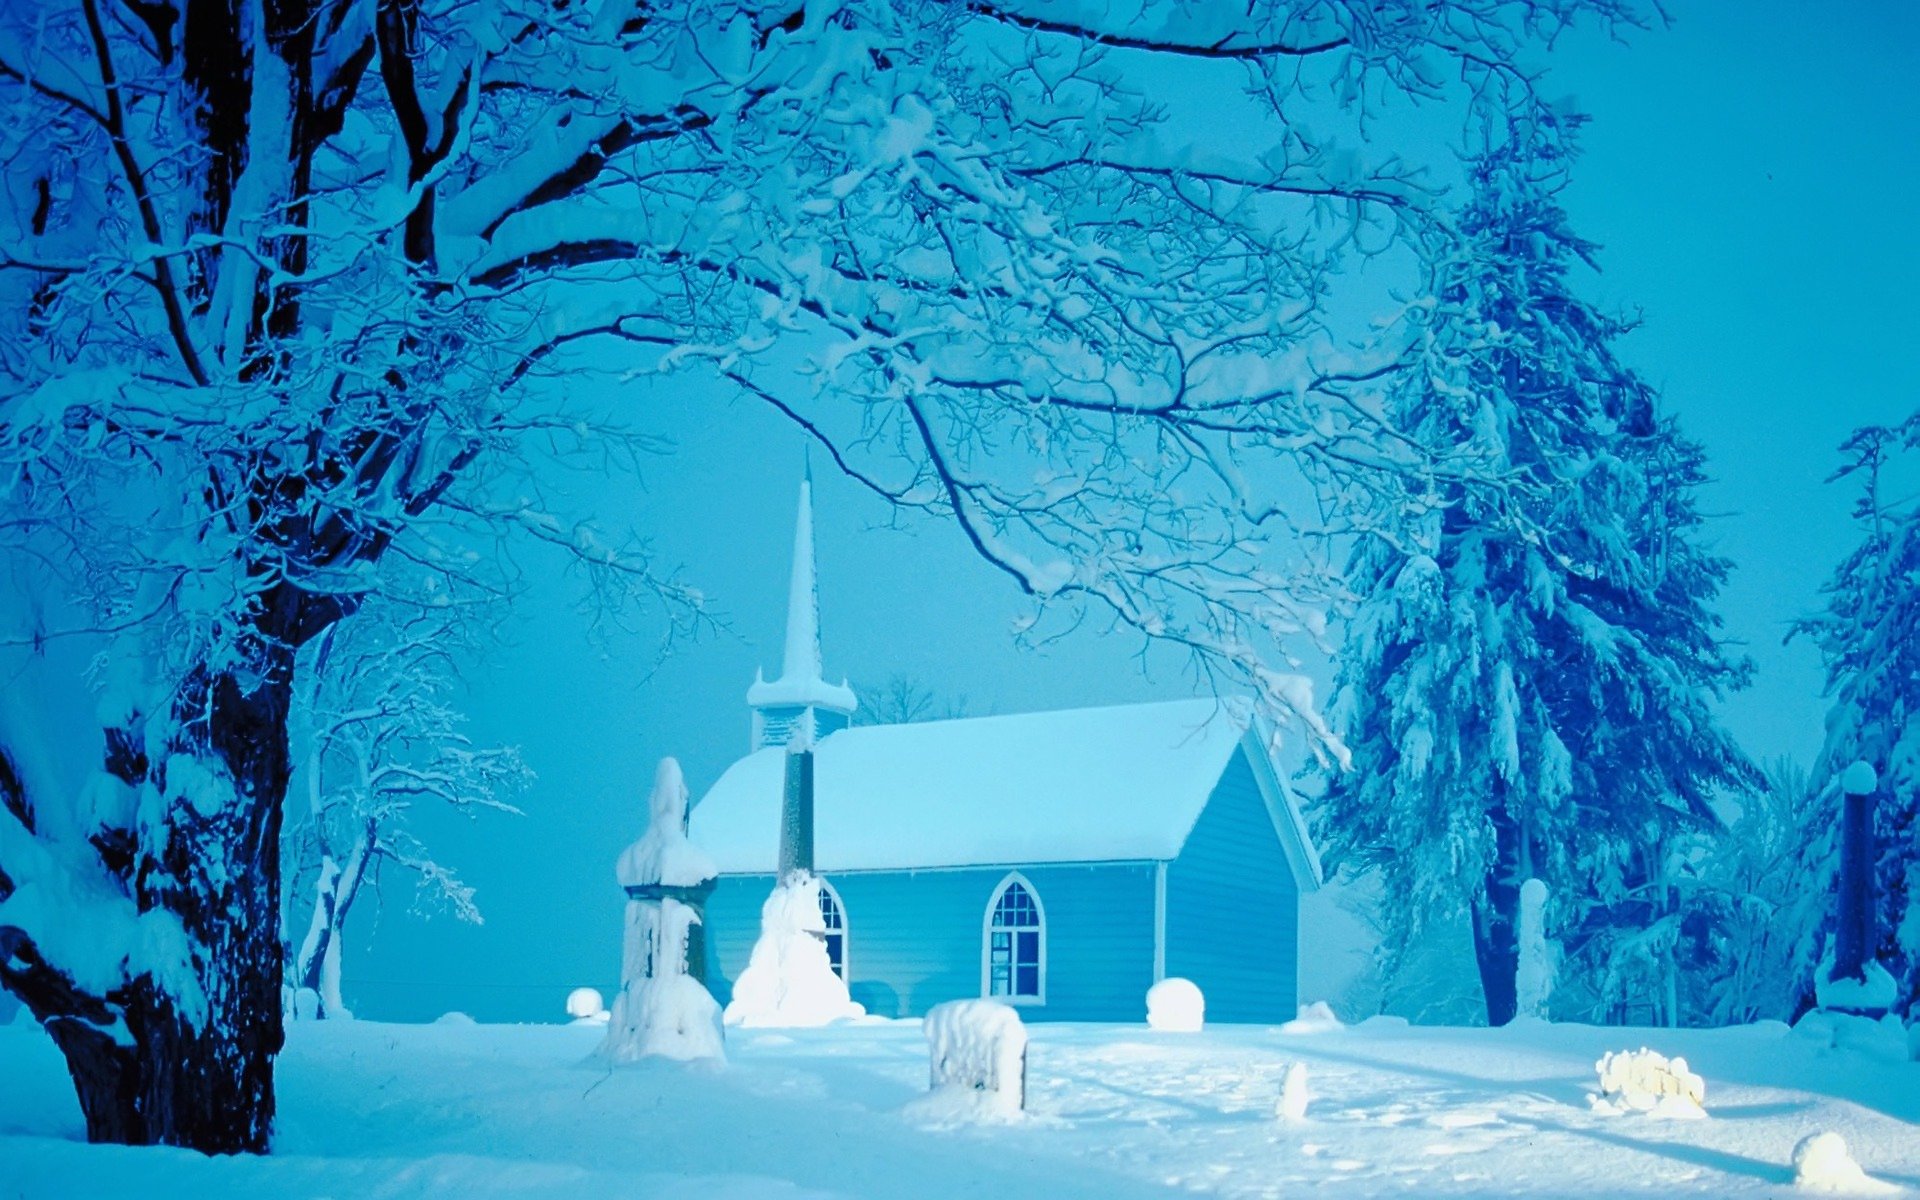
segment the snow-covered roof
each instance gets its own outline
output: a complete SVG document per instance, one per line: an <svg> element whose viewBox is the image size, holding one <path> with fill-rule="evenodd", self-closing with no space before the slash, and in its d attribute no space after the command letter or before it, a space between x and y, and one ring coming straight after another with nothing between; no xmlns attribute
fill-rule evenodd
<svg viewBox="0 0 1920 1200"><path fill-rule="evenodd" d="M1291 797L1272 770L1257 738L1247 737L1243 705L1202 699L845 729L824 737L815 750L815 865L822 872L1058 862L1169 860L1177 856L1237 746L1246 744L1276 829L1304 886L1317 884L1317 870ZM785 750L768 747L734 763L696 805L691 820L691 838L726 873L770 873L776 862Z"/></svg>

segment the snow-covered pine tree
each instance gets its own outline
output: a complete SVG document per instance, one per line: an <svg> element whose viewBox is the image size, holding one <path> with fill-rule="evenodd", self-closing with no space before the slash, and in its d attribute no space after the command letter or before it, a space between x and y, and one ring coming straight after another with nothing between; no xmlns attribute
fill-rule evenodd
<svg viewBox="0 0 1920 1200"><path fill-rule="evenodd" d="M1388 953L1441 922L1470 918L1489 1022L1503 1024L1515 1015L1516 925L1521 881L1538 876L1555 897L1549 919L1571 958L1605 968L1611 929L1650 921L1661 905L1653 889L1669 833L1712 824L1712 789L1746 783L1754 771L1708 711L1713 694L1744 681L1747 668L1724 652L1709 605L1729 568L1695 543L1702 452L1658 414L1655 393L1619 360L1613 345L1628 326L1577 298L1569 275L1593 248L1574 234L1557 200L1579 120L1544 118L1532 128L1516 128L1471 164L1471 197L1458 222L1455 251L1439 262L1416 367L1396 399L1396 419L1431 446L1466 442L1512 485L1502 493L1440 481L1407 496L1405 523L1366 535L1353 554L1351 583L1360 598L1341 657L1336 717L1353 757L1351 769L1330 779L1322 831L1344 869L1382 871L1390 903Z"/></svg>
<svg viewBox="0 0 1920 1200"><path fill-rule="evenodd" d="M1812 637L1826 662L1830 707L1825 741L1813 775L1818 807L1806 826L1807 840L1802 857L1802 886L1827 899L1811 912L1797 961L1804 1004L1833 928L1835 885L1839 861L1839 776L1854 761L1865 761L1877 771L1880 784L1874 796L1875 880L1879 939L1876 956L1898 983L1895 1012L1911 1015L1920 1004L1920 849L1920 500L1907 489L1889 488L1889 475L1920 458L1919 410L1897 426L1864 426L1843 442L1844 465L1829 480L1859 478L1863 491L1854 513L1864 529L1861 543L1843 560L1826 586L1827 609L1796 624L1794 634Z"/></svg>

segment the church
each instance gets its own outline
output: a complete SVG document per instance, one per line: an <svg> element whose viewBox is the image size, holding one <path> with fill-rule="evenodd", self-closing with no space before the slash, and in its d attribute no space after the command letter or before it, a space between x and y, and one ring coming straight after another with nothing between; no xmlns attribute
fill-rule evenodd
<svg viewBox="0 0 1920 1200"><path fill-rule="evenodd" d="M746 696L753 717L750 752L727 770L691 811L691 836L721 870L704 910L706 980L723 1005L751 953L777 862L787 741L798 736L814 747L813 851L830 958L855 1000L880 1017L918 1016L942 1000L991 996L1021 1007L1026 1020L1138 1021L1148 987L1164 977L1184 977L1201 986L1211 1021L1278 1022L1294 1017L1298 1004L1299 896L1321 885L1319 863L1294 796L1268 754L1269 741L1243 703L1212 698L887 725L860 725L853 690L823 677L809 484L801 484L782 671L772 682L758 676Z"/></svg>

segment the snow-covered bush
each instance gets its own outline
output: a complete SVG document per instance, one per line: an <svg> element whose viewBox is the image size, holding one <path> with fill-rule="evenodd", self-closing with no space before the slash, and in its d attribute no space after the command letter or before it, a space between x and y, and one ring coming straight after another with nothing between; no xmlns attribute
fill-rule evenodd
<svg viewBox="0 0 1920 1200"><path fill-rule="evenodd" d="M833 970L825 945L825 924L820 908L820 880L808 871L792 871L777 884L762 907L761 932L746 967L734 983L732 1000L724 1011L726 1024L747 1027L806 1027L863 1016L866 1009L850 1000L846 984Z"/></svg>
<svg viewBox="0 0 1920 1200"><path fill-rule="evenodd" d="M1027 1033L1015 1009L1003 1003L985 999L951 1001L934 1006L925 1017L924 1028L930 1055L930 1095L914 1107L919 1114L952 1117L1008 1118L1025 1108Z"/></svg>
<svg viewBox="0 0 1920 1200"><path fill-rule="evenodd" d="M1296 1062L1289 1065L1283 1078L1280 1096L1276 1105L1276 1116L1285 1121L1298 1121L1304 1119L1309 1103L1307 1069L1304 1063Z"/></svg>
<svg viewBox="0 0 1920 1200"><path fill-rule="evenodd" d="M1689 1070L1685 1059L1677 1057L1670 1059L1643 1046L1639 1051L1608 1052L1596 1063L1600 1092L1593 1102L1594 1111L1610 1114L1640 1113L1669 1117L1704 1117L1704 1079Z"/></svg>
<svg viewBox="0 0 1920 1200"><path fill-rule="evenodd" d="M1808 1190L1857 1194L1883 1194L1897 1190L1867 1175L1851 1155L1843 1138L1837 1132L1825 1131L1808 1136L1797 1144L1793 1153L1794 1181L1797 1186Z"/></svg>
<svg viewBox="0 0 1920 1200"><path fill-rule="evenodd" d="M617 875L625 888L652 890L650 895L632 896L627 904L621 991L615 1001L600 1053L613 1062L630 1062L650 1055L681 1059L725 1058L720 1007L704 986L685 972L689 931L700 918L691 906L668 892L697 889L717 874L713 863L686 838L687 791L678 762L669 756L659 763L649 801L649 824L643 836L620 855Z"/></svg>
<svg viewBox="0 0 1920 1200"><path fill-rule="evenodd" d="M1150 987L1146 995L1147 1023L1152 1029L1177 1032L1198 1032L1203 1028L1205 1003L1201 988L1186 978L1173 977L1161 980Z"/></svg>

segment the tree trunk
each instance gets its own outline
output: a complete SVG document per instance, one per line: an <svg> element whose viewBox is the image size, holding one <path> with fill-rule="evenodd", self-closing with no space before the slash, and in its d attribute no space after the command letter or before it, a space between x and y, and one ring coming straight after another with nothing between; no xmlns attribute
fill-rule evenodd
<svg viewBox="0 0 1920 1200"><path fill-rule="evenodd" d="M179 1145L209 1153L265 1152L274 1118L273 1061L283 1042L279 875L281 810L289 775L286 724L292 652L276 647L251 656L261 674L246 688L230 674L196 669L174 702L176 725L163 761L147 768L147 781L165 796L165 842L145 848L128 873L141 909L172 912L195 944L194 982L176 994L149 974L105 999L117 1007L126 1030L118 1039L96 1023L28 997L67 1058L91 1142Z"/></svg>
<svg viewBox="0 0 1920 1200"><path fill-rule="evenodd" d="M1476 957L1490 1027L1511 1023L1518 1009L1517 981L1519 954L1517 930L1519 901L1519 828L1501 804L1489 816L1495 832L1495 856L1488 869L1481 897L1473 904L1472 921Z"/></svg>

